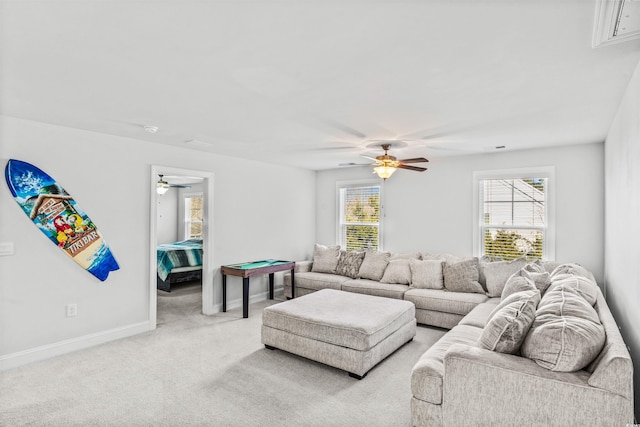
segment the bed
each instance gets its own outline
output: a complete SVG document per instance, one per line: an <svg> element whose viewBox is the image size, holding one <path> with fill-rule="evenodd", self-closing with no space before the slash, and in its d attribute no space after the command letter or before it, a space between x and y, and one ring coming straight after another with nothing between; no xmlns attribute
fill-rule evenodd
<svg viewBox="0 0 640 427"><path fill-rule="evenodd" d="M166 244L157 245L157 288L163 291L170 292L173 284L202 279L202 239L190 239Z"/></svg>

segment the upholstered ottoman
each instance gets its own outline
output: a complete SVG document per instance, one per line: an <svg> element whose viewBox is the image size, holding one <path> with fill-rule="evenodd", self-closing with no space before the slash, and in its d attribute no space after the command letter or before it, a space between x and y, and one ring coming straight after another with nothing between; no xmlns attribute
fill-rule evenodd
<svg viewBox="0 0 640 427"><path fill-rule="evenodd" d="M328 289L324 289L313 293L267 307L263 310L262 343L269 349L276 348L347 371L351 377L362 379L370 369L404 344L412 340L416 333L415 307L413 303L406 301Z"/></svg>

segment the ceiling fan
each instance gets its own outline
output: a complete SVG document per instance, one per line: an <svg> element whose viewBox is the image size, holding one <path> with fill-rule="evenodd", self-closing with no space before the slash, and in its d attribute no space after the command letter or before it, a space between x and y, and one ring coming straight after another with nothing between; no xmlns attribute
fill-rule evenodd
<svg viewBox="0 0 640 427"><path fill-rule="evenodd" d="M170 188L191 188L191 186L189 185L183 185L171 184L166 181L163 174L158 174L159 178L160 178L157 183L157 193L162 195L162 194L166 193L169 189Z"/></svg>
<svg viewBox="0 0 640 427"><path fill-rule="evenodd" d="M377 156L375 158L363 155L363 157L368 158L377 162L373 164L375 173L377 173L379 177L385 180L391 176L397 169L405 169L419 172L423 172L427 170L427 168L416 166L409 166L410 163L419 163L428 162L428 159L423 157L399 160L395 157L388 154L388 151L392 145L389 143L384 143L380 145L384 151L384 155Z"/></svg>

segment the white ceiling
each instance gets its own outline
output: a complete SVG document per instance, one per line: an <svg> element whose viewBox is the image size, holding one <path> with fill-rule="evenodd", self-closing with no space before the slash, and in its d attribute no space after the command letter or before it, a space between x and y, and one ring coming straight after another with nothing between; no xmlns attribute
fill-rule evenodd
<svg viewBox="0 0 640 427"><path fill-rule="evenodd" d="M0 112L5 115L178 146L318 170L337 167L342 162L367 162L358 155L373 152L365 147L378 139L406 139L408 147L391 151L398 157L437 156L494 150L504 144L507 150L603 141L633 71L640 60L640 40L592 49L591 45L596 0L417 0L413 1L373 0L274 0L250 1L140 0L28 1L0 1ZM144 124L160 127L155 134L144 132Z"/></svg>

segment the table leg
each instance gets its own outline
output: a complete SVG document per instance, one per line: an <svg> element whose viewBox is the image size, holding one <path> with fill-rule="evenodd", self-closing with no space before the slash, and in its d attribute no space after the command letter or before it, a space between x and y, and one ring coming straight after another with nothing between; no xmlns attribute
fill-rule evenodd
<svg viewBox="0 0 640 427"><path fill-rule="evenodd" d="M274 273L271 273L267 276L269 276L269 299L273 300L274 298Z"/></svg>
<svg viewBox="0 0 640 427"><path fill-rule="evenodd" d="M222 291L223 297L222 295L223 300L222 311L225 312L226 312L226 293L227 289L226 280L226 274L222 274Z"/></svg>
<svg viewBox="0 0 640 427"><path fill-rule="evenodd" d="M247 278L243 278L243 318L248 318L249 286L249 277L245 277Z"/></svg>
<svg viewBox="0 0 640 427"><path fill-rule="evenodd" d="M291 297L292 299L295 298L295 278L294 269L291 269Z"/></svg>

